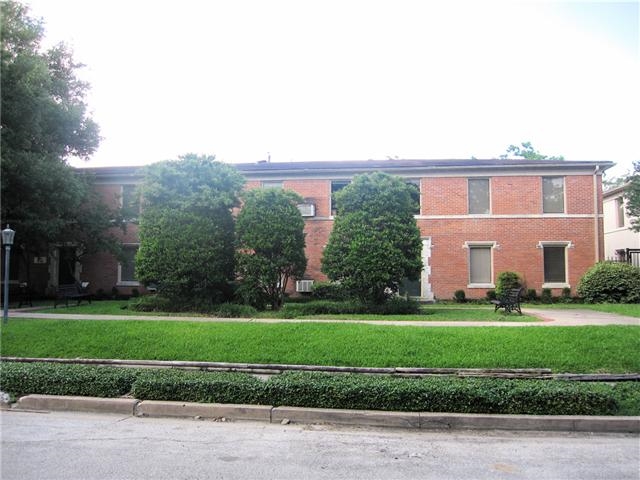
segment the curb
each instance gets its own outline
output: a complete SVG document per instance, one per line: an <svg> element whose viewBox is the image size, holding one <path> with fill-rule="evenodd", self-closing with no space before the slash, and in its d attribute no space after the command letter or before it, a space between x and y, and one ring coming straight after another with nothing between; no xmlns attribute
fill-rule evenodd
<svg viewBox="0 0 640 480"><path fill-rule="evenodd" d="M602 416L555 416L434 413L420 412L398 412L291 407L277 407L261 405L210 404L168 401L141 401L137 399L39 395L27 395L19 399L11 410L16 411L36 410L43 411L72 411L123 414L142 417L163 417L202 418L273 423L327 424L372 427L381 427L435 430L501 430L618 433L640 433L640 417Z"/></svg>

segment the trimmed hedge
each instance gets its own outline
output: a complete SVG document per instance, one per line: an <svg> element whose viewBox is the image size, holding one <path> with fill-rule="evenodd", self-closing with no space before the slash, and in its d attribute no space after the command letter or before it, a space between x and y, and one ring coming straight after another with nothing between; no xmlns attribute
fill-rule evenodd
<svg viewBox="0 0 640 480"><path fill-rule="evenodd" d="M143 400L160 400L211 403L253 404L263 403L263 382L253 376L241 373L219 372L210 372L175 370L150 370L139 376L132 386L132 395L136 398Z"/></svg>
<svg viewBox="0 0 640 480"><path fill-rule="evenodd" d="M640 415L640 382L611 385L604 383L583 383L548 380L437 377L409 378L355 374L334 374L307 372L292 372L274 376L265 382L247 374L238 373L143 369L60 364L4 362L0 365L0 390L19 396L31 393L109 397L118 397L129 393L142 400L164 400L213 403L255 404L326 408L465 413L531 414L544 415Z"/></svg>
<svg viewBox="0 0 640 480"><path fill-rule="evenodd" d="M27 394L39 394L108 397L117 397L129 393L134 382L142 370L138 369L120 368L84 365L41 363L1 362L0 367L0 390L19 396Z"/></svg>
<svg viewBox="0 0 640 480"><path fill-rule="evenodd" d="M316 300L304 303L285 304L281 310L283 318L291 318L310 315L362 314L376 314L385 315L408 314L416 314L420 313L420 304L413 300L396 297L388 300L382 304L364 304L355 300L338 301L326 300Z"/></svg>
<svg viewBox="0 0 640 480"><path fill-rule="evenodd" d="M586 303L640 303L640 268L625 263L609 262L600 262L588 270L580 280L577 289L578 295L583 298Z"/></svg>

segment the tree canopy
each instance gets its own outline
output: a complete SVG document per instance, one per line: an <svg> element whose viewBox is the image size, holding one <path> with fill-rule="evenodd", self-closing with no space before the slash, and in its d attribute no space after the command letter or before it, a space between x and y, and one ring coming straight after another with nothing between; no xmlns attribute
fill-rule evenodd
<svg viewBox="0 0 640 480"><path fill-rule="evenodd" d="M414 217L415 207L412 188L398 177L379 172L355 176L353 182L336 194L337 217L322 259L322 270L331 280L338 282L353 295L368 303L383 303L389 296L397 291L402 280L406 278L416 280L422 268L421 255L422 244L419 231Z"/></svg>
<svg viewBox="0 0 640 480"><path fill-rule="evenodd" d="M156 284L160 294L171 299L212 304L225 300L228 295L228 282L234 278L234 222L231 209L239 205L238 196L244 183L243 177L231 166L215 161L214 157L189 154L176 160L157 163L147 167L141 190L143 205L140 221L140 245L136 258L136 277L145 284Z"/></svg>
<svg viewBox="0 0 640 480"><path fill-rule="evenodd" d="M269 303L273 309L280 309L289 279L302 277L306 269L304 221L296 205L302 202L302 198L294 192L275 188L249 190L244 196L244 205L237 218L236 228L237 240L237 272L242 283L240 291L246 299L256 307L263 307L265 303Z"/></svg>
<svg viewBox="0 0 640 480"><path fill-rule="evenodd" d="M72 54L62 43L44 52L40 45L44 32L42 21L29 17L28 8L12 0L0 2L1 16L0 24L1 152L2 225L9 223L16 232L15 242L26 252L37 252L56 242L74 242L82 253L91 253L101 250L117 250L118 243L107 233L117 215L102 204L90 185L90 178L76 173L67 163L70 157L89 158L98 146L100 140L98 127L88 114L85 99L89 86L75 75L81 66L74 61Z"/></svg>
<svg viewBox="0 0 640 480"><path fill-rule="evenodd" d="M629 177L629 182L625 190L625 195L627 202L627 212L632 219L631 222L631 228L635 231L640 232L640 161L634 163L634 174Z"/></svg>
<svg viewBox="0 0 640 480"><path fill-rule="evenodd" d="M517 157L529 160L564 160L564 156L550 156L544 155L539 152L532 146L531 142L521 142L520 146L514 145L512 144L507 147L506 153L501 155L500 158L506 159L507 158Z"/></svg>

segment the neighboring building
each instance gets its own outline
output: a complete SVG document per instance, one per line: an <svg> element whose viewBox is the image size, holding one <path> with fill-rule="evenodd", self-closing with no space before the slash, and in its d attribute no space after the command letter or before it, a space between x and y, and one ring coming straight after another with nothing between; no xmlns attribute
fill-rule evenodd
<svg viewBox="0 0 640 480"><path fill-rule="evenodd" d="M624 197L625 185L604 192L603 197L604 231L605 258L609 260L624 261L631 261L635 266L640 266L640 232L631 231L631 219L628 214L626 207L626 201Z"/></svg>
<svg viewBox="0 0 640 480"><path fill-rule="evenodd" d="M416 218L423 240L422 256L424 267L419 282L407 282L404 288L407 293L423 300L450 299L456 290L464 290L468 298L484 297L487 291L494 288L497 275L506 270L518 272L526 282L527 288L552 288L557 295L565 287L575 289L580 278L590 266L604 258L601 175L603 171L612 166L612 162L537 160L407 160L273 163L267 162L234 165L247 178L247 188L278 187L294 190L305 199L300 208L305 218L307 269L304 277L291 290L305 291L316 281L327 280L321 272L321 257L333 225L332 194L346 185L357 174L374 171L383 171L403 177L415 187ZM138 228L135 218L140 205L135 196L135 186L141 181L140 166L82 169L95 175L97 188L106 200L130 207L132 220L122 240L131 261L123 265L107 253L85 257L74 273L75 278L90 282L91 291L103 290L108 293L114 286L122 293L130 293L133 288L144 290L136 281L133 261L138 245ZM57 284L58 278L51 273L49 280L50 289Z"/></svg>

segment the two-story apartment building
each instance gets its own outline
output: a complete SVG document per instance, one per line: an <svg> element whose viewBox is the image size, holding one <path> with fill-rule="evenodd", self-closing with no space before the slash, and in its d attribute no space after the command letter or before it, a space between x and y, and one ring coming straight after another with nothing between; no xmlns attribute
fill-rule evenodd
<svg viewBox="0 0 640 480"><path fill-rule="evenodd" d="M557 295L565 287L575 289L580 278L590 266L604 258L601 174L612 162L536 160L404 160L324 162L262 162L234 165L247 179L246 188L276 187L294 190L305 199L300 208L305 220L307 269L303 280L321 281L326 279L321 270L322 253L333 226L335 212L332 207L332 193L342 188L356 175L373 171L382 171L402 177L416 188L416 220L422 236L422 256L424 267L419 281L405 286L408 293L423 300L450 299L456 290L463 289L469 298L484 297L489 289L494 288L497 275L506 270L518 272L530 289L552 288ZM83 259L82 265L77 265L76 278L90 282L92 291L99 289L109 292L114 286L126 294L133 288L143 289L136 281L133 260L138 246L137 223L131 222L122 240L130 261L121 265L110 255L102 254ZM106 200L123 202L136 208L135 187L142 180L140 166L85 169L96 176L96 186ZM312 282L297 282L297 290L306 290ZM56 278L50 278L50 283L55 284Z"/></svg>
<svg viewBox="0 0 640 480"><path fill-rule="evenodd" d="M640 232L631 230L631 223L632 219L629 215L626 206L626 200L624 196L626 185L624 185L604 192L603 197L604 231L605 257L609 260L628 261L640 267Z"/></svg>

